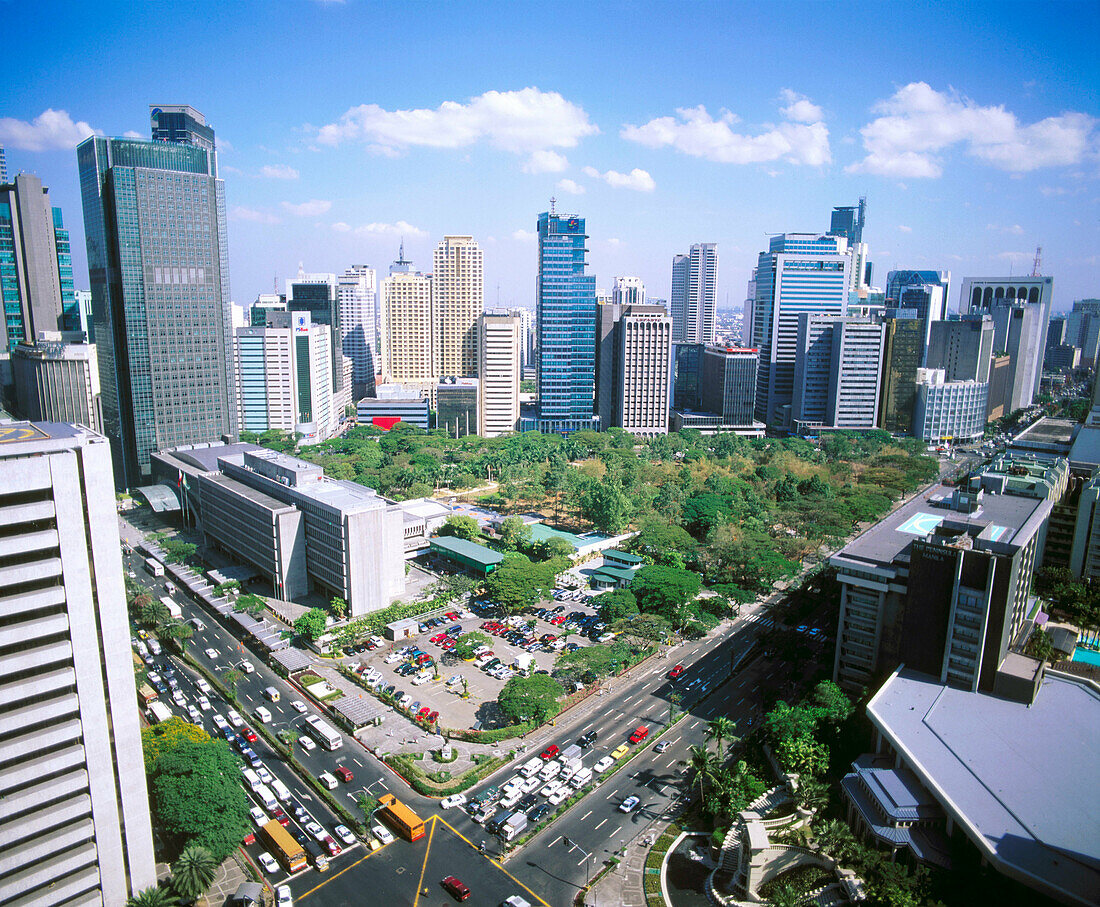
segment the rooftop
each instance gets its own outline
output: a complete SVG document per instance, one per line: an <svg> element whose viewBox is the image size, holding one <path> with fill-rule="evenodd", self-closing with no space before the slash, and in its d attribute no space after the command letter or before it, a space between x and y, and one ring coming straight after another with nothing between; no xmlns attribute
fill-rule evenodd
<svg viewBox="0 0 1100 907"><path fill-rule="evenodd" d="M531 533L531 542L545 542L553 538L560 538L572 545L575 549L579 549L590 543L581 537L569 532L552 528L543 523L531 523L530 527Z"/></svg>
<svg viewBox="0 0 1100 907"><path fill-rule="evenodd" d="M644 558L634 554L616 549L608 549L604 551L604 558L611 557L622 562L627 563L641 564L644 563Z"/></svg>
<svg viewBox="0 0 1100 907"><path fill-rule="evenodd" d="M160 456L173 458L202 471L215 472L219 470L218 459L227 456L242 455L246 452L258 451L262 449L257 445L245 442L230 444L216 442L214 443L183 446L159 452Z"/></svg>
<svg viewBox="0 0 1100 907"><path fill-rule="evenodd" d="M1066 448L1064 452L1068 451L1079 423L1073 421L1046 417L1039 419L1015 437L1012 443L1016 445L1053 445Z"/></svg>
<svg viewBox="0 0 1100 907"><path fill-rule="evenodd" d="M467 540L453 536L441 536L431 538L431 547L463 557L485 566L500 564L504 559L502 554L486 547Z"/></svg>
<svg viewBox="0 0 1100 907"><path fill-rule="evenodd" d="M903 667L886 682L867 706L868 715L924 785L1001 871L1070 902L1093 904L1100 887L1100 811L1096 793L1100 787L1100 690L1093 684L1048 671L1032 706L984 694L957 690Z"/></svg>

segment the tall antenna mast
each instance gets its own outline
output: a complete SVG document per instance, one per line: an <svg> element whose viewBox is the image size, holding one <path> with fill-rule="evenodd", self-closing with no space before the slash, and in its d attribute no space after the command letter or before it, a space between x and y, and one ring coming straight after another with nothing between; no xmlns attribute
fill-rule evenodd
<svg viewBox="0 0 1100 907"><path fill-rule="evenodd" d="M1039 244L1036 249L1031 277L1037 277L1041 276L1041 260L1042 248Z"/></svg>
<svg viewBox="0 0 1100 907"><path fill-rule="evenodd" d="M556 216L556 198L551 196L550 203L550 212L551 216Z"/></svg>

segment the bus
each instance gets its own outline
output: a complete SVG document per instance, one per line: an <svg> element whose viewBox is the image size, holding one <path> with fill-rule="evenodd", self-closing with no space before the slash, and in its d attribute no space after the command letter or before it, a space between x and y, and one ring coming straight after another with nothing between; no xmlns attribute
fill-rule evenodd
<svg viewBox="0 0 1100 907"><path fill-rule="evenodd" d="M164 575L164 567L158 560L153 557L147 557L145 560L145 566L147 571L154 576L159 577Z"/></svg>
<svg viewBox="0 0 1100 907"><path fill-rule="evenodd" d="M158 701L154 701L148 705L147 716L150 724L157 724L161 722L166 721L173 717L172 713L165 704Z"/></svg>
<svg viewBox="0 0 1100 907"><path fill-rule="evenodd" d="M423 821L410 809L399 801L392 794L386 793L379 798L382 816L400 833L412 843L425 835L425 826Z"/></svg>
<svg viewBox="0 0 1100 907"><path fill-rule="evenodd" d="M330 725L317 716L310 715L305 718L307 729L320 745L331 751L341 748L342 744L342 736Z"/></svg>
<svg viewBox="0 0 1100 907"><path fill-rule="evenodd" d="M288 872L293 873L305 868L307 864L307 855L303 848L277 820L273 819L260 828L260 834L261 840L276 857Z"/></svg>
<svg viewBox="0 0 1100 907"><path fill-rule="evenodd" d="M158 693L147 683L143 683L138 689L138 696L142 703L147 707L153 702L158 699Z"/></svg>

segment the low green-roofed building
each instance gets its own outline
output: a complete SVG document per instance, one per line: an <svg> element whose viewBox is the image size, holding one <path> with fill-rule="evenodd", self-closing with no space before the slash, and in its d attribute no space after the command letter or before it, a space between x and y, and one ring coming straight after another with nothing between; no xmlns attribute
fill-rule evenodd
<svg viewBox="0 0 1100 907"><path fill-rule="evenodd" d="M619 567L634 567L644 563L644 558L637 555L616 549L608 549L603 552L604 561L606 566Z"/></svg>
<svg viewBox="0 0 1100 907"><path fill-rule="evenodd" d="M496 569L504 559L502 554L479 544L455 536L443 536L430 539L430 547L433 552L482 575L487 575Z"/></svg>
<svg viewBox="0 0 1100 907"><path fill-rule="evenodd" d="M530 527L531 543L546 542L553 538L560 538L572 545L576 551L589 544L586 540L572 533L552 528L543 523L532 523Z"/></svg>
<svg viewBox="0 0 1100 907"><path fill-rule="evenodd" d="M635 575L635 570L610 566L603 566L593 571L591 578L592 583L598 588L628 588Z"/></svg>

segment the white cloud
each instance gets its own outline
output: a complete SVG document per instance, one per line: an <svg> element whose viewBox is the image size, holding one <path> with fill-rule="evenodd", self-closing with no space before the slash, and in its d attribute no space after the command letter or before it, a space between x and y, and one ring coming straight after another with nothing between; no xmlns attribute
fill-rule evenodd
<svg viewBox="0 0 1100 907"><path fill-rule="evenodd" d="M847 172L864 172L893 177L936 178L943 174L943 161L939 153L960 144L969 155L1005 171L1018 174L1045 167L1070 165L1081 162L1096 143L1094 131L1096 120L1086 114L1070 112L1025 125L1002 106L982 106L952 91L938 92L922 81L908 84L871 109L880 115L860 130L866 155L863 160L846 167Z"/></svg>
<svg viewBox="0 0 1100 907"><path fill-rule="evenodd" d="M266 178L286 180L295 180L299 178L299 171L285 164L279 164L275 165L264 165L260 171L260 176Z"/></svg>
<svg viewBox="0 0 1100 907"><path fill-rule="evenodd" d="M332 205L331 201L314 199L303 203L297 204L290 203L285 201L281 203L283 208L293 215L301 217L317 217L329 211Z"/></svg>
<svg viewBox="0 0 1100 907"><path fill-rule="evenodd" d="M909 226L905 225L899 225L898 228L899 231L905 233L911 233L913 229Z"/></svg>
<svg viewBox="0 0 1100 907"><path fill-rule="evenodd" d="M521 169L527 173L534 174L562 172L568 168L568 161L565 156L551 150L537 150L532 153Z"/></svg>
<svg viewBox="0 0 1100 907"><path fill-rule="evenodd" d="M739 118L729 110L722 110L716 120L702 105L691 108L677 108L676 117L668 116L656 118L640 126L625 125L619 134L624 138L653 148L672 147L683 153L718 163L749 164L783 159L793 163L820 167L831 162L828 130L821 118L822 110L804 97L786 89L782 95L789 104L780 111L788 121L777 124L766 124L758 134L735 131Z"/></svg>
<svg viewBox="0 0 1100 907"><path fill-rule="evenodd" d="M146 138L143 134L137 131L133 130L128 130L122 134L126 138L136 139L140 140Z"/></svg>
<svg viewBox="0 0 1100 907"><path fill-rule="evenodd" d="M625 188L638 191L651 192L656 188L656 183L647 171L635 168L626 174L611 170L602 173L595 168L587 165L582 171L587 175L593 178L600 179L604 181L613 188Z"/></svg>
<svg viewBox="0 0 1100 907"><path fill-rule="evenodd" d="M364 104L347 110L339 121L321 127L316 136L317 144L334 146L346 141L361 141L375 153L392 154L412 146L440 148L463 148L484 140L494 147L518 154L533 154L552 148L575 147L580 139L599 132L583 108L568 101L556 92L543 92L534 86L517 91L488 91L465 102L446 101L436 108L386 110L376 104ZM533 155L525 165L530 168L551 163L560 171L560 161L547 157L537 160Z"/></svg>
<svg viewBox="0 0 1100 907"><path fill-rule="evenodd" d="M810 124L822 122L825 118L821 107L813 103L805 96L788 89L782 89L780 98L788 105L779 110L786 119L796 122Z"/></svg>
<svg viewBox="0 0 1100 907"><path fill-rule="evenodd" d="M101 130L96 130L84 121L74 122L67 111L48 108L32 121L28 122L10 117L0 118L0 143L10 148L34 152L62 149L71 149L91 135L102 135Z"/></svg>
<svg viewBox="0 0 1100 907"><path fill-rule="evenodd" d="M375 222L359 226L354 229L355 235L376 235L405 236L423 238L428 236L428 232L402 220L392 224Z"/></svg>
<svg viewBox="0 0 1100 907"><path fill-rule="evenodd" d="M584 186L579 184L571 179L566 178L559 181L556 185L558 189L567 193L577 195L584 194L586 190Z"/></svg>
<svg viewBox="0 0 1100 907"><path fill-rule="evenodd" d="M349 232L352 228L347 223L343 222L336 222L332 224L332 230L339 232Z"/></svg>
<svg viewBox="0 0 1100 907"><path fill-rule="evenodd" d="M267 224L275 224L282 223L280 219L271 213L249 208L242 206L237 206L230 211L230 218L236 220Z"/></svg>
<svg viewBox="0 0 1100 907"><path fill-rule="evenodd" d="M1033 253L1025 252L1005 251L997 254L995 258L1002 260L1013 262L1022 261L1031 261Z"/></svg>
<svg viewBox="0 0 1100 907"><path fill-rule="evenodd" d="M533 232L522 229L518 229L512 233L512 238L518 241L526 243L533 242L537 239L537 234Z"/></svg>

